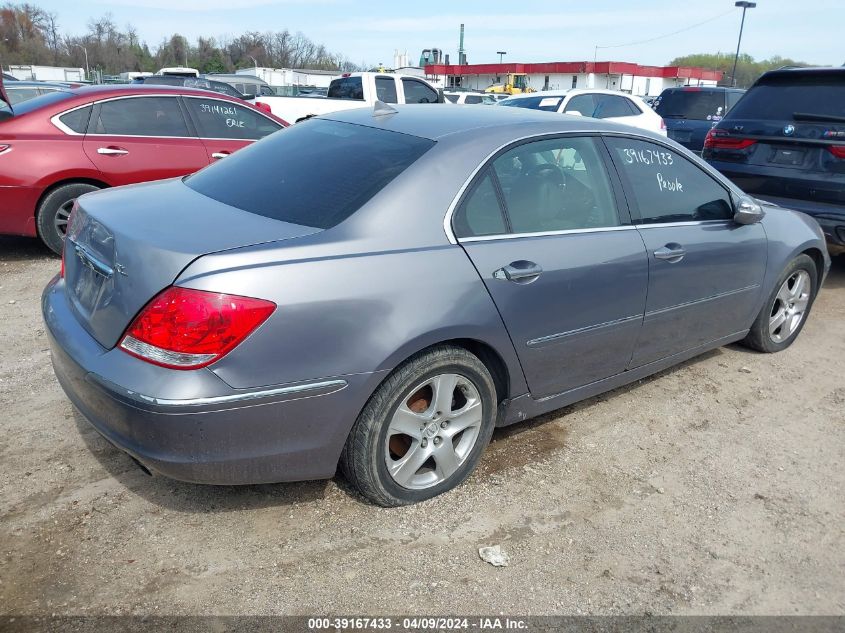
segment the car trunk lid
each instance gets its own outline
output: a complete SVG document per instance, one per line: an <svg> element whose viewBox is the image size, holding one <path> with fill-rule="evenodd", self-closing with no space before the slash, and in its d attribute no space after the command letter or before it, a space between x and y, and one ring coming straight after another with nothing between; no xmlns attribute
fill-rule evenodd
<svg viewBox="0 0 845 633"><path fill-rule="evenodd" d="M65 248L65 276L71 308L88 332L104 347L112 348L141 308L160 291L172 284L186 266L202 255L261 243L295 238L318 232L316 228L287 223L246 212L211 199L189 188L179 179L120 188L83 196L74 211Z"/></svg>

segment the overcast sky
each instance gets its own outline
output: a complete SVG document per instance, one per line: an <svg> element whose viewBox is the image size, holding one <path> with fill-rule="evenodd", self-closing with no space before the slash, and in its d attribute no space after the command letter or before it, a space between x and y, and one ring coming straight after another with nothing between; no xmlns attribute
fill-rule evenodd
<svg viewBox="0 0 845 633"><path fill-rule="evenodd" d="M356 62L392 64L394 49L406 50L413 65L423 48L440 47L456 61L460 22L466 25L465 45L470 63L497 62L496 50L507 50L506 60L530 62L592 60L596 50L598 59L664 65L677 56L698 52L734 52L742 13L731 0L583 0L579 2L526 0L517 2L434 0L372 0L365 2L342 0L73 0L71 10L69 0L35 0L34 3L58 14L61 29L74 34L84 34L88 20L109 13L121 28L131 22L152 48L175 31L193 40L198 36L234 36L248 30L301 30L305 35ZM759 59L777 54L810 63L842 65L845 61L845 47L839 33L845 22L845 0L758 0L756 9L749 10L741 49ZM652 42L616 46L656 38L710 20L706 23Z"/></svg>

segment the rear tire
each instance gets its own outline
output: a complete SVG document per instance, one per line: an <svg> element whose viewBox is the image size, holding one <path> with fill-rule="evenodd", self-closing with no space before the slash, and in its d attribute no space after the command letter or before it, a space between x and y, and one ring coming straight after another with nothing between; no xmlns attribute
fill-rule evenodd
<svg viewBox="0 0 845 633"><path fill-rule="evenodd" d="M36 214L37 231L40 238L55 254L61 254L70 211L76 199L83 194L100 189L95 185L84 183L70 183L58 187L49 193L39 204Z"/></svg>
<svg viewBox="0 0 845 633"><path fill-rule="evenodd" d="M352 485L371 502L386 507L405 505L423 501L450 490L464 481L475 467L493 432L497 409L495 384L485 365L474 355L462 348L449 346L438 346L414 356L400 366L383 382L370 399L350 432L340 460L341 470Z"/></svg>
<svg viewBox="0 0 845 633"><path fill-rule="evenodd" d="M761 352L768 353L780 352L791 345L797 337L807 320L817 292L817 268L814 259L803 253L791 261L783 271L742 344Z"/></svg>

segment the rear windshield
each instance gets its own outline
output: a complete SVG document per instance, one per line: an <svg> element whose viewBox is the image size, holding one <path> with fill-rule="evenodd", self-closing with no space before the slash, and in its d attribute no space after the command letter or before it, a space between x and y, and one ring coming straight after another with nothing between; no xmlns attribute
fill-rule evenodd
<svg viewBox="0 0 845 633"><path fill-rule="evenodd" d="M364 99L362 80L361 76L356 76L332 80L329 87L327 95L330 98L360 100Z"/></svg>
<svg viewBox="0 0 845 633"><path fill-rule="evenodd" d="M801 75L773 77L765 79L751 88L731 112L731 119L745 119L789 121L807 119L800 114L808 114L817 117L831 116L834 121L845 118L845 73L835 76Z"/></svg>
<svg viewBox="0 0 845 633"><path fill-rule="evenodd" d="M712 116L720 116L725 114L725 93L721 91L679 90L671 90L663 93L659 98L659 102L656 107L656 112L664 118L680 118L696 120L712 120Z"/></svg>
<svg viewBox="0 0 845 633"><path fill-rule="evenodd" d="M524 97L513 99L508 99L501 101L498 105L531 109L549 111L557 111L560 103L563 97L547 97L538 96L536 97Z"/></svg>
<svg viewBox="0 0 845 633"><path fill-rule="evenodd" d="M185 179L189 187L206 196L248 212L290 223L324 229L334 226L354 213L435 144L432 140L358 125L316 119L302 122L276 133Z"/></svg>

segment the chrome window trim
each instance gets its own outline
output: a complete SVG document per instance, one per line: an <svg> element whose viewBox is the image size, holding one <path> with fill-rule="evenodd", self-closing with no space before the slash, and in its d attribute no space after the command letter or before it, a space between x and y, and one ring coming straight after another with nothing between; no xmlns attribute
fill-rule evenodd
<svg viewBox="0 0 845 633"><path fill-rule="evenodd" d="M617 226L576 229L567 229L550 231L523 233L508 233L484 236L476 236L460 239L461 242L472 243L493 240L529 238L577 234L599 233L612 231L635 230L635 227L631 225L621 225Z"/></svg>
<svg viewBox="0 0 845 633"><path fill-rule="evenodd" d="M731 219L715 219L713 220L698 220L670 222L656 223L634 224L634 227L640 230L644 230L652 228L659 228L683 226L710 225L731 224L733 223Z"/></svg>
<svg viewBox="0 0 845 633"><path fill-rule="evenodd" d="M60 121L60 117L77 110L89 107L93 107L93 102L92 102L79 105L59 113L50 118L50 122L61 131L65 134L71 136L84 136L86 133L80 133L73 130Z"/></svg>

